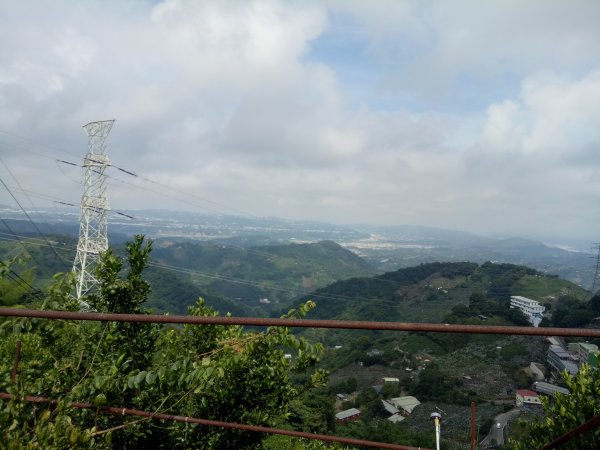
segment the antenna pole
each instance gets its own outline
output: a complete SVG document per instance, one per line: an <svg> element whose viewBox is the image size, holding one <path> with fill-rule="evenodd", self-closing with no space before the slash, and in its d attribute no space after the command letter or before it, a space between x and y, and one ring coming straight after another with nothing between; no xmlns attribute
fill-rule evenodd
<svg viewBox="0 0 600 450"><path fill-rule="evenodd" d="M471 450L475 450L476 449L475 428L476 430L475 411L475 403L473 400L471 403Z"/></svg>
<svg viewBox="0 0 600 450"><path fill-rule="evenodd" d="M72 271L76 274L76 298L79 299L92 290L99 284L95 274L95 269L99 260L100 254L108 249L107 224L107 212L109 208L106 192L106 180L105 169L111 164L106 152L106 139L113 125L114 120L87 123L84 128L88 136L88 150L84 159L83 168L84 191L81 199L80 210L80 227L78 245Z"/></svg>
<svg viewBox="0 0 600 450"><path fill-rule="evenodd" d="M442 417L440 413L436 412L435 412L430 415L430 418L434 424L436 437L436 450L440 450L440 427L441 419Z"/></svg>

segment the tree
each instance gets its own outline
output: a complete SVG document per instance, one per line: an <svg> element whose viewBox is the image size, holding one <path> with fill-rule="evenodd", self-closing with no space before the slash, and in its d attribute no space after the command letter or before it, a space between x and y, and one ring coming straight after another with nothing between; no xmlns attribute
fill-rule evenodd
<svg viewBox="0 0 600 450"><path fill-rule="evenodd" d="M543 396L541 398L545 416L543 420L537 420L531 424L527 437L521 441L509 441L514 450L536 449L540 448L581 425L600 413L600 370L591 367L587 364L583 364L577 374L573 376L567 372L563 373L564 382L570 391L570 395L557 394L552 404L547 397ZM562 446L561 449L583 450L588 449L592 450L600 448L600 430L597 428L581 434Z"/></svg>
<svg viewBox="0 0 600 450"><path fill-rule="evenodd" d="M29 292L34 277L32 269L23 271L19 274L15 272L15 267L24 265L26 261L25 257L20 255L6 261L0 261L0 306L11 306L23 302L27 297L34 298L38 294L37 290Z"/></svg>
<svg viewBox="0 0 600 450"><path fill-rule="evenodd" d="M76 322L27 319L10 319L0 322L0 390L17 396L11 401L0 400L0 449L105 448L150 448L251 449L260 447L264 435L234 430L156 421L70 408L70 402L83 402L223 421L271 426L284 424L290 413L290 403L303 392L326 381L324 372L311 370L323 348L296 337L287 328L272 327L262 331L246 331L241 327L206 326L162 327L149 324ZM140 235L127 244L127 261L123 260L110 251L102 255L96 275L100 283L99 291L84 300L97 311L143 314L150 288L142 276L152 248ZM73 289L73 277L58 275L39 308L75 310L77 303L68 295ZM22 341L22 356L16 383L10 378L16 340ZM19 400L27 395L37 395L59 400L56 406L35 405ZM187 312L199 316L219 315L200 300ZM301 318L315 306L311 301L288 313L287 317ZM292 374L309 371L302 386L293 383ZM294 362L284 357L284 353L295 353Z"/></svg>

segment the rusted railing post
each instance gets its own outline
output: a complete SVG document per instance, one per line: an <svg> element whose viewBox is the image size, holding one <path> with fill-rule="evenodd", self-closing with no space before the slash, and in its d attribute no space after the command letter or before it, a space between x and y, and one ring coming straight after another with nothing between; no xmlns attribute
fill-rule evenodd
<svg viewBox="0 0 600 450"><path fill-rule="evenodd" d="M12 382L15 383L16 381L17 372L20 359L21 351L21 342L19 339L16 343L15 355L13 365L11 377Z"/></svg>

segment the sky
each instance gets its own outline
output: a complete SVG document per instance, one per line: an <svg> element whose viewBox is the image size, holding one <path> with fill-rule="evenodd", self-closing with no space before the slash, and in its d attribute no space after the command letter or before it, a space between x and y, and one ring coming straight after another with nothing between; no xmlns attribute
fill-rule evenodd
<svg viewBox="0 0 600 450"><path fill-rule="evenodd" d="M600 207L600 2L584 0L424 1L202 1L198 0L52 1L7 0L0 3L0 176L13 195L0 185L0 204L15 206L14 194L24 206L70 208L55 201L80 204L82 169L56 160L80 164L87 149L86 122L116 119L107 141L107 153L115 166L140 175L136 178L114 167L107 169L109 203L114 210L153 208L323 221L341 224L423 225L481 233L531 237L564 236L599 241Z"/></svg>

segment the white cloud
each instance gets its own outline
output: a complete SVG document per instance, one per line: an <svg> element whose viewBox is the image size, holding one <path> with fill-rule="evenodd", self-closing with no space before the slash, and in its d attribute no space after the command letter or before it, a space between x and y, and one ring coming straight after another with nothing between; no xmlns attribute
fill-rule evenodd
<svg viewBox="0 0 600 450"><path fill-rule="evenodd" d="M600 87L598 8L594 2L460 2L363 2L205 1L175 0L136 2L17 2L0 6L0 40L11 43L0 50L0 128L84 155L86 138L80 127L91 120L118 119L108 141L110 155L115 164L212 201L257 214L347 222L416 223L491 232L503 229L534 230L538 227L593 233L589 210L578 212L583 198L589 202L599 193ZM152 192L116 182L110 187L114 208L141 206L197 208L210 205L196 198L179 204L151 185ZM336 64L336 55L321 51L319 59L310 58L321 37L334 30L349 42L360 42L355 59ZM39 174L47 170L47 160L21 159L17 147L4 146L1 151L11 155L11 166L29 188L40 190ZM60 170L48 173L48 190L69 201L82 195ZM343 81L354 66L374 75L349 84ZM70 156L14 139L11 143L32 147L55 158L74 160ZM351 17L338 31L337 13ZM395 100L380 108L377 101L389 96ZM516 224L505 220L514 215L527 216ZM478 100L465 109L463 96ZM78 171L63 167L72 176L79 177ZM374 66L365 65L364 51Z"/></svg>
<svg viewBox="0 0 600 450"><path fill-rule="evenodd" d="M600 70L594 70L579 79L565 78L554 75L532 76L523 81L520 98L491 105L487 111L487 117L481 137L481 145L489 149L503 149L531 153L535 152L543 154L545 158L558 158L584 151L588 145L600 142L600 112L597 107L600 101Z"/></svg>

